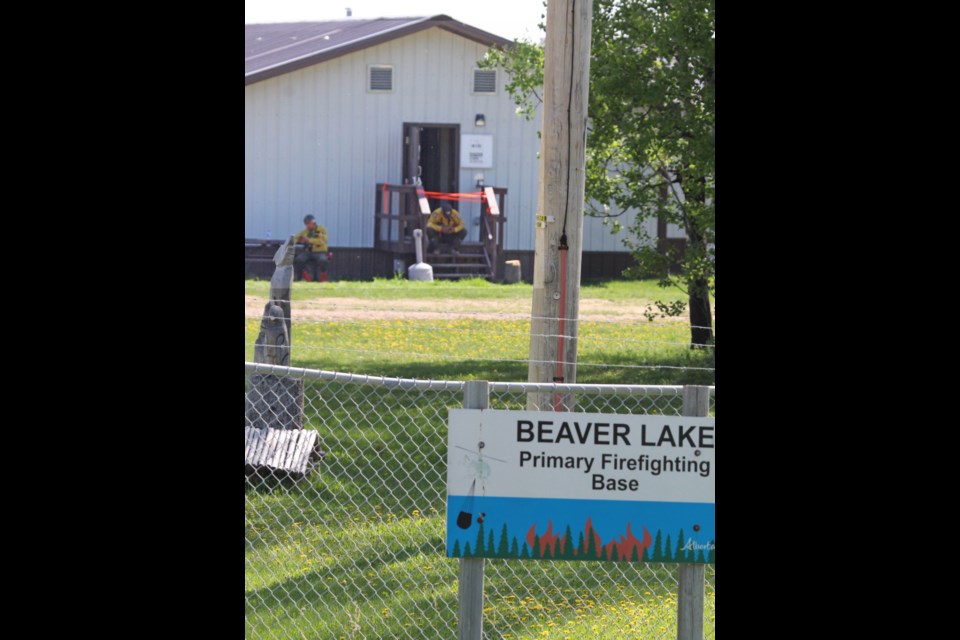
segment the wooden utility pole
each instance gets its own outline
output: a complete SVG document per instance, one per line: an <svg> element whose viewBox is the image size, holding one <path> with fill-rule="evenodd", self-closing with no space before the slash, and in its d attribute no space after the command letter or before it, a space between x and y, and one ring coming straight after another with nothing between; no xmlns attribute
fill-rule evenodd
<svg viewBox="0 0 960 640"><path fill-rule="evenodd" d="M532 382L575 382L577 345L585 176L585 153L591 38L592 0L550 0L547 5L544 75L544 98L534 270L534 282L528 379ZM572 399L551 394L531 393L528 397L528 409L549 410L572 410Z"/></svg>

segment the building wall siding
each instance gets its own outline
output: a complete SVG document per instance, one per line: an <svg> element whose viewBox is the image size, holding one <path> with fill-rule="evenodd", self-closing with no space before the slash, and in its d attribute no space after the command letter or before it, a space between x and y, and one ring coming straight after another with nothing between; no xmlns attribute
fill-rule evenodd
<svg viewBox="0 0 960 640"><path fill-rule="evenodd" d="M328 228L331 244L358 249L373 247L374 185L379 182L402 183L403 123L459 124L461 134L493 134L494 166L490 169L460 169L460 192L475 191L474 173L483 172L486 185L507 187L505 250L533 250L537 204L540 110L531 122L521 118L504 86L508 78L498 70L496 96L472 94L473 71L487 47L446 31L432 28L245 87L245 238L281 238L302 228L302 216L312 212ZM622 238L625 232L613 236L599 219L584 218L583 251L623 252ZM392 94L367 92L367 67L371 64L388 64L394 67ZM465 202L459 205L473 239L476 235L480 204ZM484 113L487 125L478 129L474 123L476 113ZM621 224L630 224L632 215L620 217Z"/></svg>
<svg viewBox="0 0 960 640"><path fill-rule="evenodd" d="M371 248L342 248L333 246L333 257L328 266L328 274L331 281L346 280L369 281L375 278L391 278L394 274L394 254ZM622 277L622 271L633 263L632 255L622 252L585 252L582 257L581 270L581 279L616 279ZM270 279L276 267L271 259L276 250L276 246L264 247L246 247L245 252L245 278ZM505 253L505 260L519 260L521 264L521 279L528 284L533 282L534 251L510 251ZM405 257L403 268L405 274L409 266L415 262L415 258Z"/></svg>

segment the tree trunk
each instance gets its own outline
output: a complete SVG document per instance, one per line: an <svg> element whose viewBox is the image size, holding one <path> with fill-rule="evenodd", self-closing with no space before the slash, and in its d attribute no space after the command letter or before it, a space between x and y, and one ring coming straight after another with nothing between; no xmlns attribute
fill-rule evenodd
<svg viewBox="0 0 960 640"><path fill-rule="evenodd" d="M702 274L696 274L700 275L688 283L691 332L691 348L704 348L712 342L712 315L710 305L708 279ZM704 256L707 252L707 237L695 220L685 212L686 230L691 247L697 256ZM688 195L700 203L706 203L706 183L703 177L693 183L693 188ZM682 176L678 176L678 182L682 182Z"/></svg>
<svg viewBox="0 0 960 640"><path fill-rule="evenodd" d="M712 341L712 316L709 297L708 284L706 280L696 280L690 288L689 303L691 330L691 348L703 348Z"/></svg>

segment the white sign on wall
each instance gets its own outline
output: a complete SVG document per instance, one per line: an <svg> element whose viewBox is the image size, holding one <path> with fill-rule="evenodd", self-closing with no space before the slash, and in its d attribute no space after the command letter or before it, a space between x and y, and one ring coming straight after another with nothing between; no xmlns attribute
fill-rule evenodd
<svg viewBox="0 0 960 640"><path fill-rule="evenodd" d="M493 138L492 134L461 134L461 168L493 168Z"/></svg>

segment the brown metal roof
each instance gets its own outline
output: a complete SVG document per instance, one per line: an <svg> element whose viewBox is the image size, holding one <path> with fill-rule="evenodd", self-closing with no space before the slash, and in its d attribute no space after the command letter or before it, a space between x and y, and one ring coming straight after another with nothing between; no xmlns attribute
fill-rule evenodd
<svg viewBox="0 0 960 640"><path fill-rule="evenodd" d="M393 18L269 24L245 24L245 84L251 84L425 29L436 27L449 31L488 46L507 46L511 41L457 21L444 14L430 17Z"/></svg>

